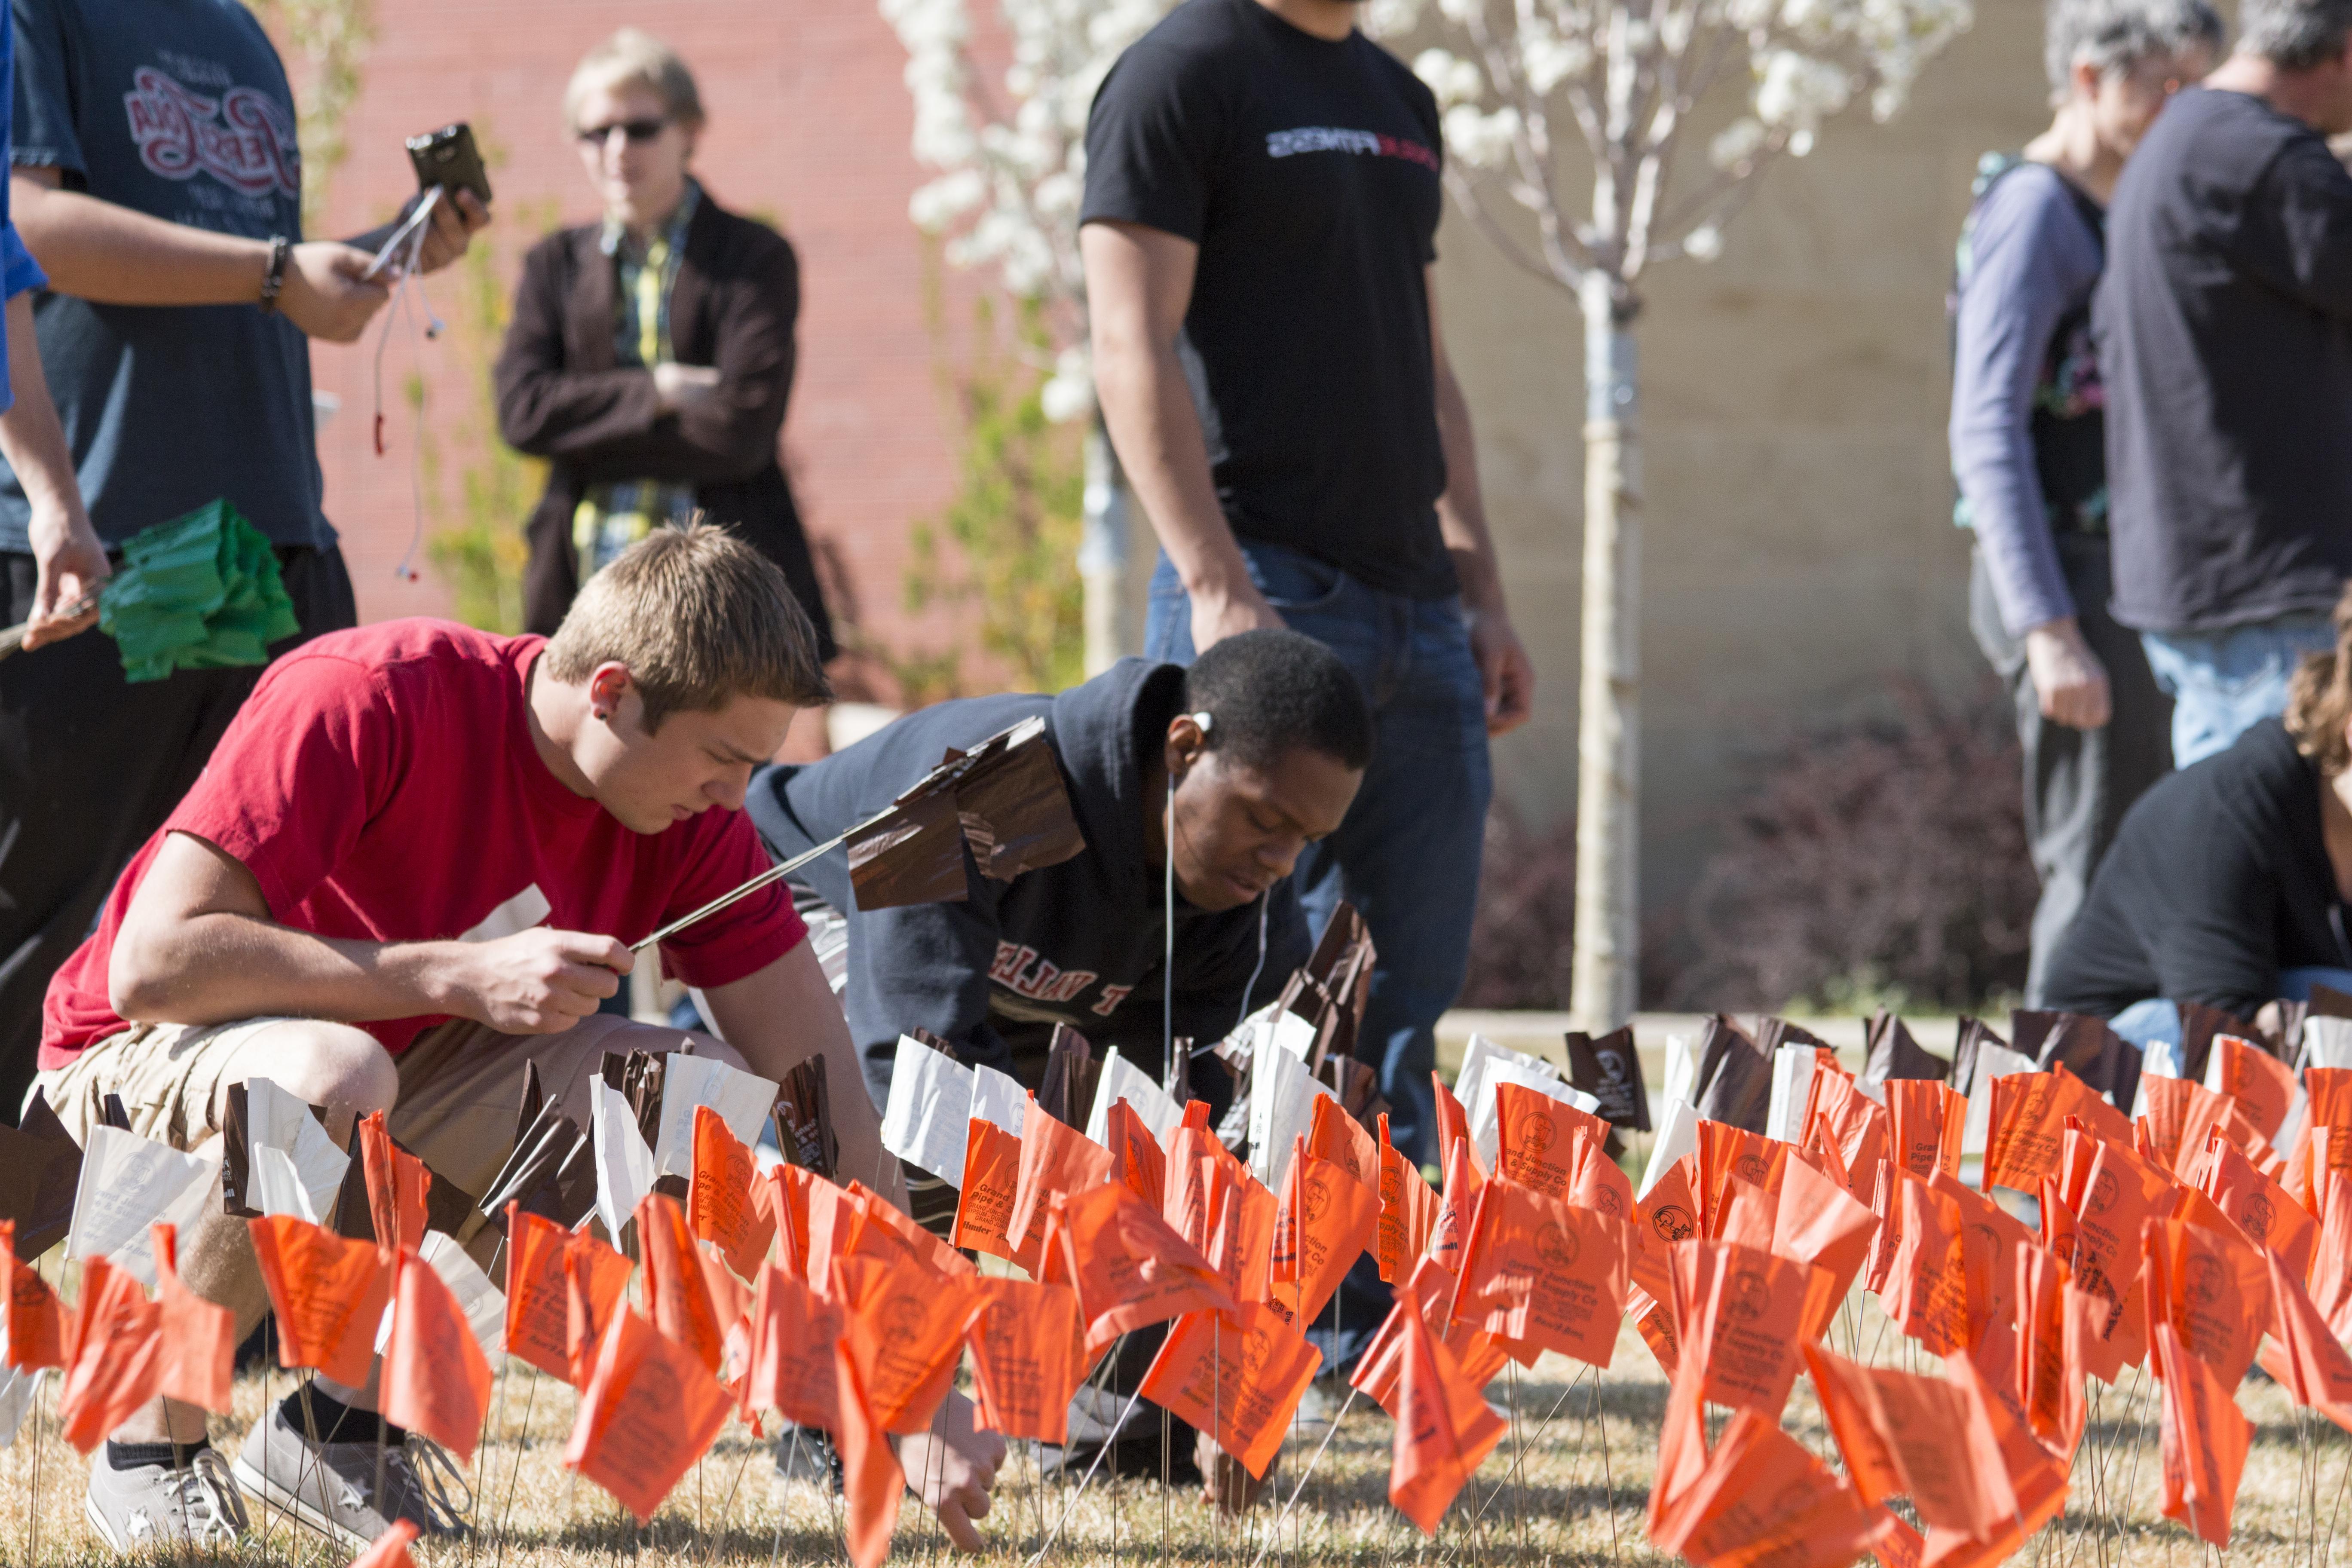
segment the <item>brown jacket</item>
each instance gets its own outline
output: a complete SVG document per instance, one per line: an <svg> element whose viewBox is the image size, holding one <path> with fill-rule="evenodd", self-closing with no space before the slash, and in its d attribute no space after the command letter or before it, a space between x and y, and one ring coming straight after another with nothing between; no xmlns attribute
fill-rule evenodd
<svg viewBox="0 0 2352 1568"><path fill-rule="evenodd" d="M777 452L795 363L794 327L799 302L796 257L787 240L762 224L724 211L705 194L688 226L670 303L670 337L679 363L718 367L723 379L715 395L673 415L659 414L651 371L616 364L616 265L600 247L601 223L551 234L528 254L495 378L499 431L510 447L551 461L549 487L528 527L530 555L525 585L527 630L551 634L577 590L579 576L571 521L585 485L600 480L648 479L697 485L699 506L778 563L815 626L823 658L836 651L807 543Z"/></svg>

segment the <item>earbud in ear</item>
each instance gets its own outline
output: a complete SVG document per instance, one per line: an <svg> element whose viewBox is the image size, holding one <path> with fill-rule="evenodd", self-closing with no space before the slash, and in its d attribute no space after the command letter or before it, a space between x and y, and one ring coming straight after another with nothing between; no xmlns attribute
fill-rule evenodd
<svg viewBox="0 0 2352 1568"><path fill-rule="evenodd" d="M1202 710L1187 715L1205 735L1213 729L1213 715L1206 710Z"/></svg>

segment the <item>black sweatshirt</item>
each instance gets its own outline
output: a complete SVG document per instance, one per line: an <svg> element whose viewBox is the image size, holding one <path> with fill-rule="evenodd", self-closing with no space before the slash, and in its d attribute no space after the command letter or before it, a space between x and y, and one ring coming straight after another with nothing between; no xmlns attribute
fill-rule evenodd
<svg viewBox="0 0 2352 1568"><path fill-rule="evenodd" d="M966 748L1032 715L1042 715L1087 847L1075 858L1000 883L982 877L966 850L966 900L860 912L852 895L845 850L835 850L795 875L849 921L846 1015L877 1105L885 1102L898 1035L920 1025L952 1042L961 1061L993 1066L1036 1088L1054 1023L1069 1023L1100 1049L1111 1046L1157 1078L1162 1053L1163 886L1160 868L1146 856L1147 757L1158 750L1182 699L1183 669L1132 658L1058 696L1015 694L948 701L909 714L856 745L813 765L765 767L754 775L746 807L772 855L784 860L876 814L940 763L947 748ZM1223 1037L1252 1003L1262 1005L1310 954L1305 918L1287 879L1257 901L1223 914L1199 910L1176 895L1173 1033L1202 1040ZM1264 967L1247 1002L1243 994L1258 963L1263 914Z"/></svg>
<svg viewBox="0 0 2352 1568"><path fill-rule="evenodd" d="M2341 902L2322 835L2318 767L2298 752L2281 721L2268 719L2248 730L2230 749L2160 780L2131 806L2095 877L2089 898L2053 958L2045 1007L2105 1017L2147 997L2202 1003L2247 1018L2277 995L2282 971L2308 966L2352 967Z"/></svg>

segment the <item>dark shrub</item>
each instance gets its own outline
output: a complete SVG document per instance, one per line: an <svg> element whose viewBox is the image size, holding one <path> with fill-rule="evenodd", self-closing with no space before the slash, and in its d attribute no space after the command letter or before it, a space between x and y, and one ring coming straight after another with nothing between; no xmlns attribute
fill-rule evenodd
<svg viewBox="0 0 2352 1568"><path fill-rule="evenodd" d="M1570 998L1575 882L1574 818L1570 813L1547 832L1531 832L1508 806L1499 802L1491 810L1485 830L1479 900L1472 939L1468 974L1458 1002L1464 1007L1565 1010Z"/></svg>

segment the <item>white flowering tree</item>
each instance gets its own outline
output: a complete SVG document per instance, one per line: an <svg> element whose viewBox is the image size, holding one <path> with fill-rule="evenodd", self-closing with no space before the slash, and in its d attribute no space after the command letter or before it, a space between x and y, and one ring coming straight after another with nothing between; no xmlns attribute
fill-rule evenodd
<svg viewBox="0 0 2352 1568"><path fill-rule="evenodd" d="M1442 104L1449 189L1459 206L1509 260L1579 297L1585 335L1586 448L1575 934L1570 1008L1588 1028L1609 1029L1631 1019L1638 975L1637 845L1641 474L1634 324L1645 270L1668 258L1711 259L1721 252L1721 231L1773 162L1810 153L1823 121L1860 101L1881 121L1898 112L1923 65L1971 22L1969 0L1372 0L1371 28L1383 38L1423 43L1412 64ZM1708 141L1704 160L1686 156L1698 115L1736 115ZM1591 187L1580 214L1573 195Z"/></svg>
<svg viewBox="0 0 2352 1568"><path fill-rule="evenodd" d="M1001 0L1001 22L1010 63L994 72L973 58L972 17L965 0L880 0L880 8L908 53L904 77L914 104L913 153L936 175L910 198L910 216L921 229L944 237L950 263L994 271L1009 293L1040 306L1052 356L1041 396L1046 416L1057 421L1087 420L1085 542L1078 563L1087 586L1087 668L1091 674L1140 644L1127 612L1128 531L1124 488L1096 405L1078 240L1086 123L1095 91L1120 53L1170 9L1175 0Z"/></svg>

